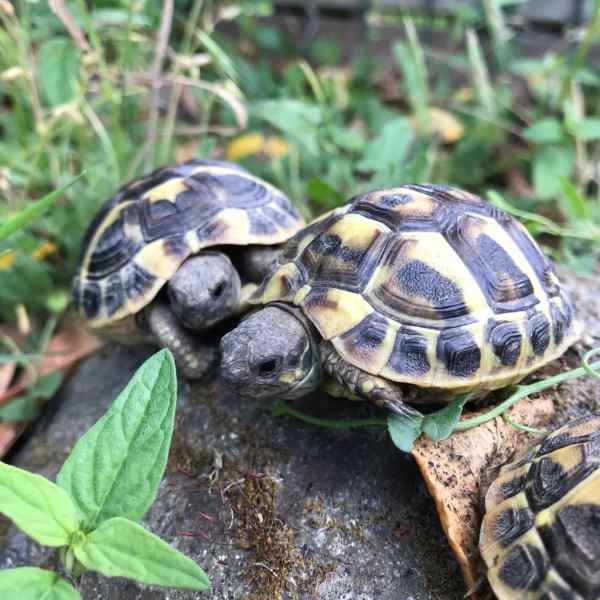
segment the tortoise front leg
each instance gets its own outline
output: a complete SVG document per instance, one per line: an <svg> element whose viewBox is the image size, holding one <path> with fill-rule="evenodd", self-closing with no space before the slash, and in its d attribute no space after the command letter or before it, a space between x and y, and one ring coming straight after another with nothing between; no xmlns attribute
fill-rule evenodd
<svg viewBox="0 0 600 600"><path fill-rule="evenodd" d="M144 323L153 335L159 346L168 348L172 352L177 366L187 379L199 379L203 377L215 366L218 356L217 343L210 344L205 337L201 338L197 335L192 334L182 326L168 305L164 302L154 301L144 312Z"/></svg>
<svg viewBox="0 0 600 600"><path fill-rule="evenodd" d="M345 396L355 400L366 400L381 408L385 408L399 415L408 417L420 415L419 412L405 404L402 398L403 394L400 386L383 378L370 374L347 362L341 357L330 342L322 341L320 347L323 370L339 385L329 389L325 386L326 391L330 391L335 396Z"/></svg>

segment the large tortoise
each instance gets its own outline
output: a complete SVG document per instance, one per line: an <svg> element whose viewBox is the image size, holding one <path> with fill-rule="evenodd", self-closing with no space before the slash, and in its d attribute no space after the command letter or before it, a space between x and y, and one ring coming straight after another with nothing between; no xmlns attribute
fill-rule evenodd
<svg viewBox="0 0 600 600"><path fill-rule="evenodd" d="M249 316L222 339L221 376L239 394L254 397L294 398L317 388L324 374L337 385L336 394L369 400L403 414L412 413L403 402L446 401L463 391L486 391L512 384L562 354L579 336L571 304L552 267L524 227L509 215L467 191L436 185L407 185L360 195L306 227L286 244L281 262L250 299L255 305L267 305Z"/></svg>
<svg viewBox="0 0 600 600"><path fill-rule="evenodd" d="M217 358L217 344L193 333L208 330L237 313L244 298L242 284L258 284L271 267L279 252L278 245L290 238L304 225L303 221L284 194L239 166L227 162L207 160L191 160L182 164L159 169L122 187L101 209L87 230L73 287L75 305L91 327L124 341L138 341L140 337L152 339L171 350L185 375L191 378L201 377Z"/></svg>
<svg viewBox="0 0 600 600"><path fill-rule="evenodd" d="M572 421L536 444L512 464L504 466L486 496L486 513L481 530L480 549L488 570L488 579L499 600L510 600L515 598L535 600L597 600L600 596L600 414L592 414Z"/></svg>

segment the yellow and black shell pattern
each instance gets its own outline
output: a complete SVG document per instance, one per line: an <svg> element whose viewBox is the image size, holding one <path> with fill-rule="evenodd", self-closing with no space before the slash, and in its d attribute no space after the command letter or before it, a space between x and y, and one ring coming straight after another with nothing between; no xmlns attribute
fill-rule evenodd
<svg viewBox="0 0 600 600"><path fill-rule="evenodd" d="M480 549L488 569L488 579L499 600L519 598L525 600L597 600L600 596L600 414L592 414L572 421L533 447L519 460L502 468L499 476L486 495L486 513L481 530Z"/></svg>
<svg viewBox="0 0 600 600"><path fill-rule="evenodd" d="M280 265L252 296L252 303L287 302L299 306L325 340L330 340L343 359L366 372L395 381L451 393L471 389L496 389L515 381L563 353L578 337L572 306L553 269L525 228L509 215L467 191L436 185L405 185L398 188L379 190L354 197L348 204L330 212L305 228L287 243Z"/></svg>
<svg viewBox="0 0 600 600"><path fill-rule="evenodd" d="M106 202L90 225L84 239L78 269L73 285L74 302L79 311L92 327L110 325L139 311L151 301L187 257L205 248L223 245L278 244L290 239L305 223L283 193L238 165L222 161L191 160L180 165L161 168L124 186Z"/></svg>

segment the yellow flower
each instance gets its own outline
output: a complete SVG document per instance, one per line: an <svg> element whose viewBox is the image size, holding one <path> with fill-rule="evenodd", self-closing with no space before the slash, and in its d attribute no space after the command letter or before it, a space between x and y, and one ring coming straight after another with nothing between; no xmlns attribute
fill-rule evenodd
<svg viewBox="0 0 600 600"><path fill-rule="evenodd" d="M228 144L226 151L226 158L229 160L236 160L250 156L262 154L275 158L280 158L289 152L289 144L281 138L273 136L266 137L259 133L254 132L245 134L235 139Z"/></svg>
<svg viewBox="0 0 600 600"><path fill-rule="evenodd" d="M0 270L4 270L8 269L12 265L14 261L17 253L13 250L7 250L0 254Z"/></svg>

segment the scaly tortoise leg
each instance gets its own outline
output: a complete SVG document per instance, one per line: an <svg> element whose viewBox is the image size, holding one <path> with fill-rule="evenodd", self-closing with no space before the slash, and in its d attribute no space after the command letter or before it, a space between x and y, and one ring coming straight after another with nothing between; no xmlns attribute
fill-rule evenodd
<svg viewBox="0 0 600 600"><path fill-rule="evenodd" d="M367 373L345 361L337 352L330 342L323 341L320 346L321 358L323 369L334 381L334 386L325 384L325 390L336 396L345 396L355 400L365 400L371 402L379 407L385 408L396 414L407 417L421 415L418 411L406 405L402 399L403 394L400 386L377 376Z"/></svg>
<svg viewBox="0 0 600 600"><path fill-rule="evenodd" d="M206 341L206 337L200 339L198 335L193 334L184 328L166 303L155 301L144 312L144 323L153 335L160 346L167 348L172 352L177 366L187 379L199 379L203 377L215 366L218 356L217 343L211 344Z"/></svg>

